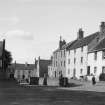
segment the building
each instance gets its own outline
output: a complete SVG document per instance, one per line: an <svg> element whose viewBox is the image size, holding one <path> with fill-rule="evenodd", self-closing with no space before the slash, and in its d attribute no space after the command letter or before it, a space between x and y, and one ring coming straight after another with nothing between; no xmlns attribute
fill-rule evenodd
<svg viewBox="0 0 105 105"><path fill-rule="evenodd" d="M101 73L105 73L105 22L102 22L100 28L100 32L97 39L96 40L97 43L95 47L91 48L88 52L88 73L90 76L95 75L96 79L99 80L99 77Z"/></svg>
<svg viewBox="0 0 105 105"><path fill-rule="evenodd" d="M71 46L67 48L67 60L66 58L67 66L67 70L66 68L67 72L68 78L78 78L78 79L88 74L88 66L87 68L88 60L88 56L87 58L89 47L91 48L92 45L93 48L92 41L100 34L97 32L92 34L86 37L84 37L84 31L83 33L82 29L79 29L78 33L77 34L77 38L72 45L69 45ZM91 46L89 45L91 44Z"/></svg>
<svg viewBox="0 0 105 105"><path fill-rule="evenodd" d="M67 45L65 40L62 40L61 35L60 37L59 46L53 53L52 57L52 61L51 65L48 66L49 70L48 68L49 73L49 77L58 77L62 74L64 77L66 74L65 70L66 72L66 47Z"/></svg>
<svg viewBox="0 0 105 105"><path fill-rule="evenodd" d="M19 81L28 79L28 81L30 77L35 77L36 75L35 73L34 75L35 68L35 64L27 64L29 63L24 64L16 63L16 62L10 66L13 66L10 68L14 69L15 73L14 71L14 78Z"/></svg>
<svg viewBox="0 0 105 105"><path fill-rule="evenodd" d="M35 58L35 73L37 77L44 77L45 74L49 75L48 74L48 65L52 64L51 63L51 60L40 59L40 58L39 56L37 61Z"/></svg>
<svg viewBox="0 0 105 105"><path fill-rule="evenodd" d="M99 57L97 59L102 56L104 47L101 48L101 52L96 52L99 51L99 47L98 49L97 46L101 46L104 41L103 39L105 38L105 22L101 22L100 29L100 30L92 34L85 37L84 36L84 31L80 28L78 32L77 33L77 39L66 44L67 43L61 43L63 42L60 37L59 46L59 48L53 52L52 60L52 64L49 67L49 76L52 77L59 77L60 74L64 74L62 75L69 78L76 78L78 79L86 77L90 78L92 72L94 75L93 70L96 71L97 71L98 75L100 72L95 69L98 69L100 67L101 72L104 71L104 60L102 59L101 61L97 61L97 64L95 59L95 62L93 58L95 56ZM99 62L103 62L101 64L101 66L97 67L97 66Z"/></svg>

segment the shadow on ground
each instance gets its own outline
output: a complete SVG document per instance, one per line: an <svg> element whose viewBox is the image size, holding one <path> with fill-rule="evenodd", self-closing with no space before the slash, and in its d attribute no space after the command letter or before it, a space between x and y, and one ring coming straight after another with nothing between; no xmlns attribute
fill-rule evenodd
<svg viewBox="0 0 105 105"><path fill-rule="evenodd" d="M84 84L80 84L70 83L69 82L68 87L75 87L82 86Z"/></svg>

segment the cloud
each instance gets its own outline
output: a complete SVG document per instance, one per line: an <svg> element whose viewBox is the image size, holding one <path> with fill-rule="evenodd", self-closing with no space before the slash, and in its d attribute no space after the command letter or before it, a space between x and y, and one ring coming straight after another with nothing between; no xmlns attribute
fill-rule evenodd
<svg viewBox="0 0 105 105"><path fill-rule="evenodd" d="M17 17L0 17L0 22L9 24L10 25L14 25L18 23L19 23L20 19Z"/></svg>
<svg viewBox="0 0 105 105"><path fill-rule="evenodd" d="M5 37L11 37L16 39L19 38L17 39L28 40L33 40L34 39L34 35L30 32L26 32L23 30L10 30L12 31L8 31L5 35L7 36Z"/></svg>

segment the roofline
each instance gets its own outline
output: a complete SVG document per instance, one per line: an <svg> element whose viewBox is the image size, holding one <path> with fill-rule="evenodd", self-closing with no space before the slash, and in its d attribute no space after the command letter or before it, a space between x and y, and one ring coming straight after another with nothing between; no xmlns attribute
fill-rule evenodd
<svg viewBox="0 0 105 105"><path fill-rule="evenodd" d="M105 48L100 49L91 51L87 52L90 53L101 51L105 50Z"/></svg>
<svg viewBox="0 0 105 105"><path fill-rule="evenodd" d="M84 37L83 38L78 40L79 39L73 40L77 42L78 41L83 40L88 37L93 36L91 35L98 34L100 32L98 31L96 32L94 32L94 33ZM76 49L82 47L90 45L88 44L74 48L70 48L67 50L71 50ZM74 41L74 43L75 43L75 42ZM71 44L72 44L72 43L71 42Z"/></svg>

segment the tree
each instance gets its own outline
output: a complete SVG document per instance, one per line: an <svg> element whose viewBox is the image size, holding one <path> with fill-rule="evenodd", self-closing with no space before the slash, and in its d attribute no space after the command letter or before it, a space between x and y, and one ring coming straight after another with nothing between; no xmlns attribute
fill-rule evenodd
<svg viewBox="0 0 105 105"><path fill-rule="evenodd" d="M10 52L5 49L3 53L4 53L3 56L3 68L5 72L6 70L7 69L10 64L11 66L12 58L11 52Z"/></svg>

